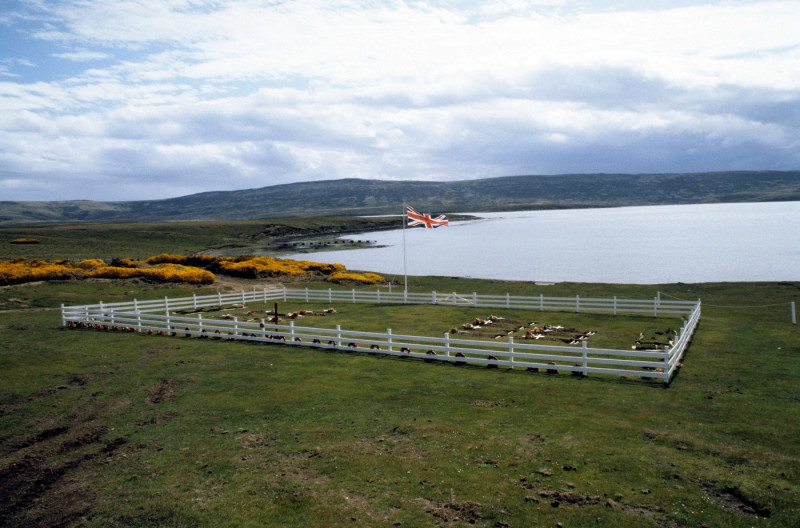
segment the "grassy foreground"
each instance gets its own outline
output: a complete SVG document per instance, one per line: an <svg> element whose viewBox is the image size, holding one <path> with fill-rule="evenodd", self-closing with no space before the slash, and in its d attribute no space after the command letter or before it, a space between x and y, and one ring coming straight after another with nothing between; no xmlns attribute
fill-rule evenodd
<svg viewBox="0 0 800 528"><path fill-rule="evenodd" d="M703 318L680 372L670 386L611 377L585 378L488 369L290 347L61 328L58 305L187 295L209 289L186 289L135 282L53 282L0 288L0 521L0 526L536 526L666 526L763 527L796 526L800 513L800 335L790 319L789 301L800 301L799 283L720 284L632 286L561 283L553 286L442 278L413 278L411 288L421 291L636 297L670 296L704 300ZM389 312L366 309L351 316L382 328L393 326ZM428 313L419 327L437 327Z"/></svg>

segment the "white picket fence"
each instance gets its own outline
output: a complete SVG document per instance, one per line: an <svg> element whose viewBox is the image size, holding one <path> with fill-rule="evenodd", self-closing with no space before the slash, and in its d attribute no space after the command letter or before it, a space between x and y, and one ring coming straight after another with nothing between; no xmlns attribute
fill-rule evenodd
<svg viewBox="0 0 800 528"><path fill-rule="evenodd" d="M549 372L570 372L575 375L608 374L658 380L668 383L680 363L700 319L701 301L636 300L611 298L491 296L477 294L390 292L385 291L293 289L283 287L223 294L156 300L93 304L80 306L62 306L62 322L65 326L124 330L165 335L284 344L399 356L454 363L525 369ZM557 346L536 344L508 337L506 341L458 339L445 332L442 338L395 334L389 329L385 332L365 332L342 329L340 325L332 329L274 323L266 319L250 320L204 318L201 312L188 316L175 314L212 307L266 303L275 301L429 304L464 306L605 313L614 314L683 315L686 319L674 337L672 346L659 350L627 350L592 348L583 340L580 346Z"/></svg>

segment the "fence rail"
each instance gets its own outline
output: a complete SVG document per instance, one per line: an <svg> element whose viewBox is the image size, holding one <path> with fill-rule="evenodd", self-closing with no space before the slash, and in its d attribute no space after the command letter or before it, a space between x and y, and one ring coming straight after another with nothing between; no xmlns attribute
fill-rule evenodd
<svg viewBox="0 0 800 528"><path fill-rule="evenodd" d="M428 294L401 292L273 288L232 293L156 300L108 303L78 306L62 306L62 323L68 326L138 331L152 334L273 343L341 350L361 349L368 353L418 358L433 361L557 372L570 372L574 375L603 374L619 375L659 380L668 383L678 367L700 319L700 302L651 300L609 299L570 297L538 297L496 296L432 292ZM432 337L395 334L389 329L382 333L347 330L338 327L331 329L280 324L263 319L256 321L204 318L200 312L191 317L179 313L214 306L238 305L279 300L283 301L426 304L610 313L642 313L655 315L678 314L686 316L685 324L676 333L672 346L659 350L627 350L592 348L583 341L580 346L555 346L516 341L511 336L505 341L458 339L446 333L443 337Z"/></svg>

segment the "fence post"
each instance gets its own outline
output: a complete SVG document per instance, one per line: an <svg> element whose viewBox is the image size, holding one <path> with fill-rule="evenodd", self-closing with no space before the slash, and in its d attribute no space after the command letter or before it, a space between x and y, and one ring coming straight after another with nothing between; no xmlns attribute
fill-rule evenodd
<svg viewBox="0 0 800 528"><path fill-rule="evenodd" d="M391 328L387 328L387 348L389 352L393 352L392 341L392 332Z"/></svg>
<svg viewBox="0 0 800 528"><path fill-rule="evenodd" d="M510 295L507 291L506 296L506 308L510 308Z"/></svg>
<svg viewBox="0 0 800 528"><path fill-rule="evenodd" d="M223 302L222 301L222 296L221 292L218 292L217 295L218 306L222 306Z"/></svg>
<svg viewBox="0 0 800 528"><path fill-rule="evenodd" d="M66 326L66 321L65 306L62 302L61 306L61 310L62 326Z"/></svg>
<svg viewBox="0 0 800 528"><path fill-rule="evenodd" d="M588 362L587 345L587 341L582 341L582 369L583 367L582 376L588 376Z"/></svg>
<svg viewBox="0 0 800 528"><path fill-rule="evenodd" d="M198 322L198 331L201 335L202 333L203 328L202 325L202 314L200 313L197 314Z"/></svg>
<svg viewBox="0 0 800 528"><path fill-rule="evenodd" d="M653 304L654 312L653 316L656 317L657 317L658 311L659 299L657 296L654 300L654 306Z"/></svg>
<svg viewBox="0 0 800 528"><path fill-rule="evenodd" d="M445 350L445 356L448 357L450 356L450 345L449 332L445 332L444 334Z"/></svg>
<svg viewBox="0 0 800 528"><path fill-rule="evenodd" d="M617 315L617 299L616 294L613 299L613 315Z"/></svg>
<svg viewBox="0 0 800 528"><path fill-rule="evenodd" d="M510 364L511 362L510 368L513 369L514 355L514 350L513 343L514 345L514 340L513 336L509 336L508 338L509 360Z"/></svg>
<svg viewBox="0 0 800 528"><path fill-rule="evenodd" d="M341 327L337 323L336 328L337 342L337 346L341 347L342 340L341 339Z"/></svg>
<svg viewBox="0 0 800 528"><path fill-rule="evenodd" d="M261 323L260 325L261 329L262 339L266 339L266 328L265 319L263 318L261 318Z"/></svg>
<svg viewBox="0 0 800 528"><path fill-rule="evenodd" d="M329 288L329 295L328 297L329 303L332 303L332 288Z"/></svg>
<svg viewBox="0 0 800 528"><path fill-rule="evenodd" d="M795 303L793 300L791 303L791 310L792 320L792 324L796 325L797 324L796 319L796 308Z"/></svg>
<svg viewBox="0 0 800 528"><path fill-rule="evenodd" d="M305 287L305 302L308 303L309 301L309 292L308 287Z"/></svg>
<svg viewBox="0 0 800 528"><path fill-rule="evenodd" d="M540 311L542 311L544 310L543 297L543 293L540 293Z"/></svg>
<svg viewBox="0 0 800 528"><path fill-rule="evenodd" d="M437 304L437 295L435 290L433 291L432 292L432 304Z"/></svg>
<svg viewBox="0 0 800 528"><path fill-rule="evenodd" d="M406 304L407 302L407 290L404 289L403 296L403 303Z"/></svg>
<svg viewBox="0 0 800 528"><path fill-rule="evenodd" d="M377 304L380 304L381 302L380 295L380 291L379 287L376 291L376 300Z"/></svg>
<svg viewBox="0 0 800 528"><path fill-rule="evenodd" d="M457 297L457 293L454 291L452 294L452 303L454 306L458 303L456 301Z"/></svg>
<svg viewBox="0 0 800 528"><path fill-rule="evenodd" d="M138 305L137 300L135 297L133 301L134 312L137 313L138 313Z"/></svg>
<svg viewBox="0 0 800 528"><path fill-rule="evenodd" d="M233 319L234 325L234 335L238 336L239 335L238 328L238 317L234 317Z"/></svg>
<svg viewBox="0 0 800 528"><path fill-rule="evenodd" d="M579 295L576 295L576 313L579 313L580 311Z"/></svg>
<svg viewBox="0 0 800 528"><path fill-rule="evenodd" d="M290 320L290 337L293 342L294 338L295 332L294 325L294 321L292 320Z"/></svg>
<svg viewBox="0 0 800 528"><path fill-rule="evenodd" d="M169 300L168 296L165 296L164 298L165 302L164 304L165 308L165 312L168 312L169 310Z"/></svg>
<svg viewBox="0 0 800 528"><path fill-rule="evenodd" d="M477 306L477 293L475 292L473 292L473 306Z"/></svg>
<svg viewBox="0 0 800 528"><path fill-rule="evenodd" d="M197 297L195 293L193 293L193 309L196 310L197 308Z"/></svg>

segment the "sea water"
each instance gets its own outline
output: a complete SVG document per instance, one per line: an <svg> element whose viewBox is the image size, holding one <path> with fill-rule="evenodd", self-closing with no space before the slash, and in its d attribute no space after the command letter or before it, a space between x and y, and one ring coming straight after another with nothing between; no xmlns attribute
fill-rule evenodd
<svg viewBox="0 0 800 528"><path fill-rule="evenodd" d="M649 284L684 282L759 281L800 281L800 202L750 203L654 206L491 213L470 213L480 218L434 229L412 228L343 237L359 241L367 237L380 247L314 253L314 261L343 263L348 269L372 271L396 280L404 275L428 275L545 282L592 282ZM289 257L307 259L308 254ZM403 222L398 216L398 228Z"/></svg>

